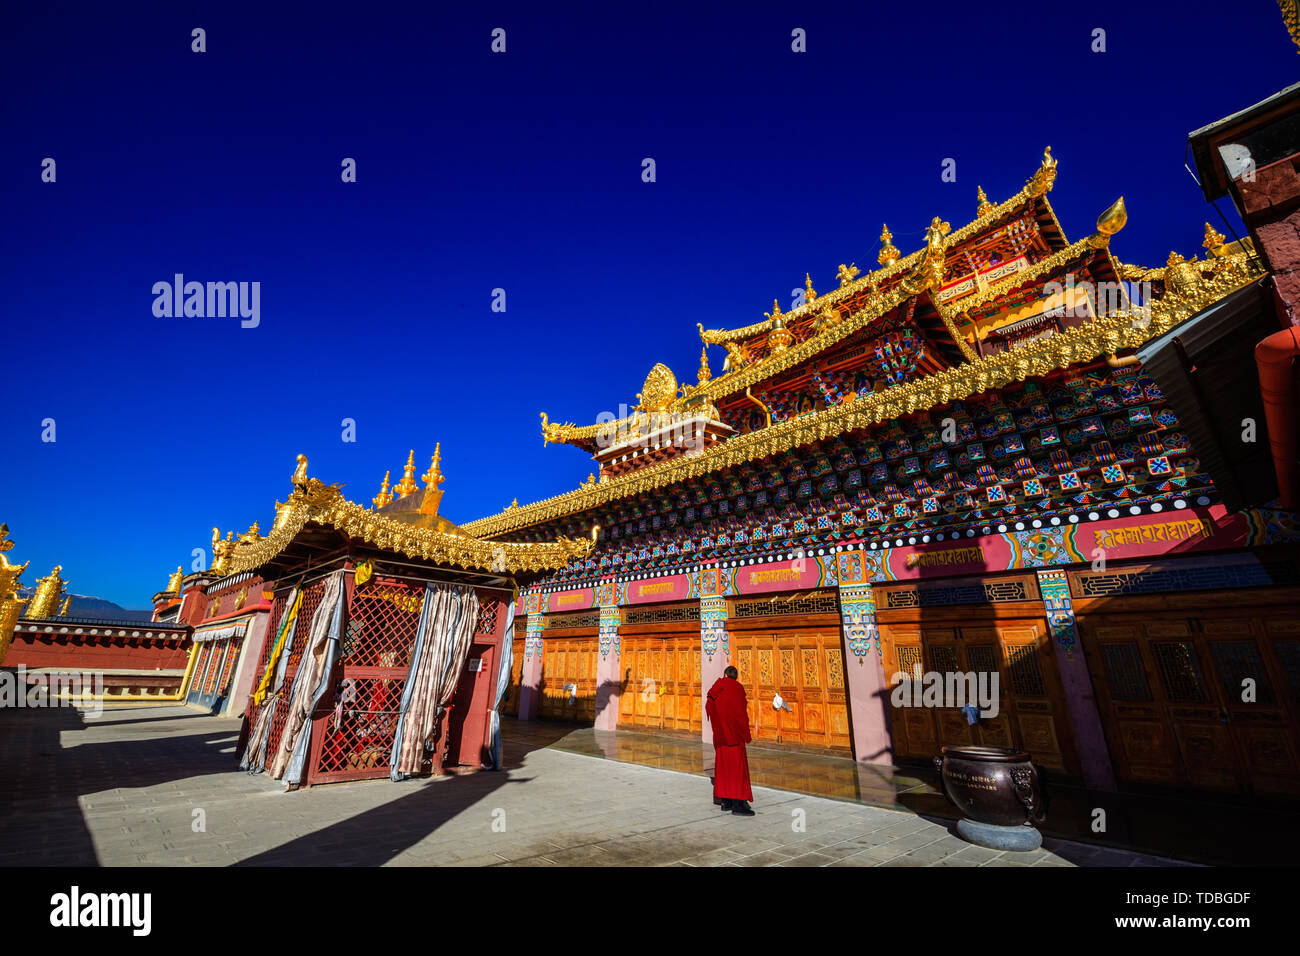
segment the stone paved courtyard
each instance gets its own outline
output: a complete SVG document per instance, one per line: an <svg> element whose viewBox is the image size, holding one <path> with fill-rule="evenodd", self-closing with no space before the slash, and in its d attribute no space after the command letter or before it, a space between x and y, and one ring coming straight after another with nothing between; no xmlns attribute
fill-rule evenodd
<svg viewBox="0 0 1300 956"><path fill-rule="evenodd" d="M1179 865L1175 860L1050 838L1033 853L1001 853L972 846L953 835L948 824L906 812L755 786L755 818L724 815L712 803L708 777L574 753L519 736L506 738L505 770L394 784L386 780L329 785L287 794L277 781L233 771L239 720L208 717L181 706L111 707L93 721L70 709L0 711L0 756L9 772L0 788L0 866L262 865L373 865L557 866L570 865L813 866L1116 866ZM196 811L200 811L206 830L195 833Z"/></svg>

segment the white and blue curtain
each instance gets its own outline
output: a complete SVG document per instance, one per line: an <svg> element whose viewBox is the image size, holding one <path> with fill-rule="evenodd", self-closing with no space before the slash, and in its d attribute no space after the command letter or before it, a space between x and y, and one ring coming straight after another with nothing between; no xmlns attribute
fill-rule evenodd
<svg viewBox="0 0 1300 956"><path fill-rule="evenodd" d="M501 746L500 719L499 708L510 682L513 662L513 644L515 621L515 602L513 598L508 604L506 628L501 643L502 649L493 705L491 712L491 760L490 769L500 769Z"/></svg>
<svg viewBox="0 0 1300 956"><path fill-rule="evenodd" d="M446 707L454 693L469 654L478 621L479 603L471 587L431 583L426 586L411 664L404 690L390 758L390 778L396 781L418 772L435 736Z"/></svg>

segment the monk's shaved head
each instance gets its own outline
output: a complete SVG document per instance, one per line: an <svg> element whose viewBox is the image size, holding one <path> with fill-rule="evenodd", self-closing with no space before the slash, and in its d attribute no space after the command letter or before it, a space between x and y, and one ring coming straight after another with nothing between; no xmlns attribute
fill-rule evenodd
<svg viewBox="0 0 1300 956"><path fill-rule="evenodd" d="M738 670L733 666L728 666L724 671L725 676L732 679L738 679Z"/></svg>

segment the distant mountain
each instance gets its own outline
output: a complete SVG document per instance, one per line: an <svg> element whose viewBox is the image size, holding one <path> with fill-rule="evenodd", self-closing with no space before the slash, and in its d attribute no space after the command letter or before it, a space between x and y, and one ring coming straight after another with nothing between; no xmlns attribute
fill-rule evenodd
<svg viewBox="0 0 1300 956"><path fill-rule="evenodd" d="M66 617L76 618L92 618L113 620L148 621L152 618L152 611L125 609L111 601L91 596L72 594ZM19 597L30 598L34 591L34 587L19 588Z"/></svg>

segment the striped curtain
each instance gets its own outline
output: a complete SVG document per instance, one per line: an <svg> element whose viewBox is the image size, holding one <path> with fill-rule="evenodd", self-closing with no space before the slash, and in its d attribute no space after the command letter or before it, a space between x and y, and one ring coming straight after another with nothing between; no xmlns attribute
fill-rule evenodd
<svg viewBox="0 0 1300 956"><path fill-rule="evenodd" d="M302 599L301 588L296 587L286 601L287 610L279 626L274 644L263 676L253 696L253 705L261 705L269 694L272 699L268 705L260 707L239 766L251 773L261 773L265 768L266 756L265 751L269 737L269 732L279 701L279 694L284 676L284 664L288 660L293 642L298 614Z"/></svg>
<svg viewBox="0 0 1300 956"><path fill-rule="evenodd" d="M509 685L513 661L513 644L515 621L515 601L513 596L507 607L507 621L501 645L500 665L493 706L491 713L491 769L500 769L501 744L499 707Z"/></svg>
<svg viewBox="0 0 1300 956"><path fill-rule="evenodd" d="M313 616L306 644L287 703L286 721L269 773L274 779L282 779L292 760L301 769L302 758L297 752L300 736L305 744L310 738L310 718L316 704L327 685L333 665L337 658L342 615L343 571L337 571L328 576L321 600ZM291 778L288 783L297 783L301 780Z"/></svg>
<svg viewBox="0 0 1300 956"><path fill-rule="evenodd" d="M478 601L471 587L430 583L426 587L411 665L405 686L390 761L390 775L394 782L419 771L428 745L434 736L445 708L453 695L468 656L478 621Z"/></svg>

